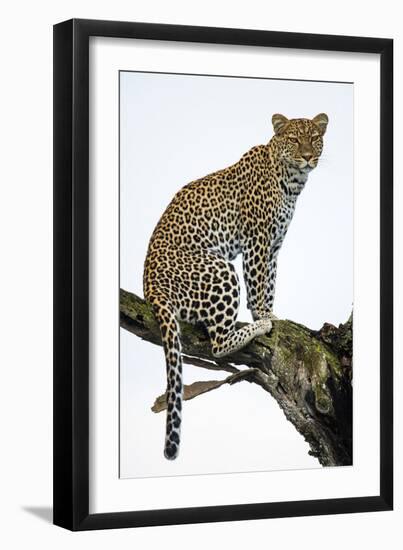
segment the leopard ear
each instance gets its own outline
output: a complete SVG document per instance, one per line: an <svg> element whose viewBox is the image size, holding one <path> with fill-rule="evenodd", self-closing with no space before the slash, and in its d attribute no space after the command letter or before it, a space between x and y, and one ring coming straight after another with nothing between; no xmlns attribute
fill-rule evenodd
<svg viewBox="0 0 403 550"><path fill-rule="evenodd" d="M313 124L314 123L318 126L321 131L322 135L326 132L328 121L328 116L324 113L320 113L312 119Z"/></svg>
<svg viewBox="0 0 403 550"><path fill-rule="evenodd" d="M288 123L289 121L284 115L278 114L274 114L272 117L272 122L275 134L277 135L281 134L284 129Z"/></svg>

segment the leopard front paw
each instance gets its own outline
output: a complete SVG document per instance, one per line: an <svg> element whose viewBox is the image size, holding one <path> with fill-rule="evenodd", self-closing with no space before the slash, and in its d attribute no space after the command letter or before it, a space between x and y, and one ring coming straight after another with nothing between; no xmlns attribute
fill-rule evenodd
<svg viewBox="0 0 403 550"><path fill-rule="evenodd" d="M269 319L272 321L278 321L280 320L276 315L275 316L273 312L270 312L269 315Z"/></svg>
<svg viewBox="0 0 403 550"><path fill-rule="evenodd" d="M252 311L252 316L254 321L263 320L270 319L268 320L274 321L278 321L279 319L272 313L274 312L263 310L258 310L256 311Z"/></svg>
<svg viewBox="0 0 403 550"><path fill-rule="evenodd" d="M266 318L267 319L260 319L254 322L257 329L256 336L262 335L269 334L272 329L272 323L270 319Z"/></svg>

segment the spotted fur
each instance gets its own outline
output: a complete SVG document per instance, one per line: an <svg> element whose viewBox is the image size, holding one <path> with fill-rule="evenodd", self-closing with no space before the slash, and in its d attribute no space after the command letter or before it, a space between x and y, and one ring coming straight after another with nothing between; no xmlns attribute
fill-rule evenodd
<svg viewBox="0 0 403 550"><path fill-rule="evenodd" d="M322 149L328 118L323 113L312 119L288 119L282 115L272 115L274 135L268 144L256 146L244 154L239 161L232 165L188 184L177 193L163 214L154 231L149 244L144 271L144 295L152 305L160 327L167 365L167 418L164 455L169 459L176 458L179 451L183 388L181 348L178 320L204 323L210 337L213 356L219 357L229 354L243 347L255 337L270 332L272 326L277 260L278 253L294 212L296 201L307 180L308 174L317 165ZM243 259L243 274L246 286L248 306L251 311L254 322L236 331L235 327L240 301L239 279L231 262L241 252Z"/></svg>

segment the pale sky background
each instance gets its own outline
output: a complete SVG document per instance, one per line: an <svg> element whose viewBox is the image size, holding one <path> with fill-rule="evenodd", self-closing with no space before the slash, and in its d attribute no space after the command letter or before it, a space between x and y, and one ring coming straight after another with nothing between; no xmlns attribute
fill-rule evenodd
<svg viewBox="0 0 403 550"><path fill-rule="evenodd" d="M123 72L120 76L120 194L121 205L120 232L121 262L120 287L142 296L143 265L149 238L159 218L177 190L190 181L232 164L254 145L268 142L272 135L271 116L277 111L291 118L312 117L321 112L329 114L329 124L319 165L310 175L297 204L296 211L279 255L274 313L279 317L293 320L318 330L324 322L338 324L346 321L352 309L353 295L353 84ZM163 350L121 329L120 382L120 477L140 477L309 468L321 467L317 461L308 455L309 446L290 424L272 397L257 386L245 382L215 390L184 403L180 456L176 461L167 461L163 456L165 413L153 414L151 407L156 397L165 391L166 383ZM194 381L225 378L226 374L184 365L184 381L188 384ZM239 320L251 321L246 305L246 294L242 286ZM240 255L234 263L242 281L241 259Z"/></svg>

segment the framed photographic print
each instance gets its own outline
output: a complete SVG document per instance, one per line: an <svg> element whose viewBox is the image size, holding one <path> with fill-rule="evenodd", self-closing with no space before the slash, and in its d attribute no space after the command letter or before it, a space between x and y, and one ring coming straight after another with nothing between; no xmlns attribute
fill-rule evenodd
<svg viewBox="0 0 403 550"><path fill-rule="evenodd" d="M387 510L393 507L392 345L393 341L393 190L392 117L393 41L385 39L72 19L54 26L54 523L68 529L79 530Z"/></svg>

